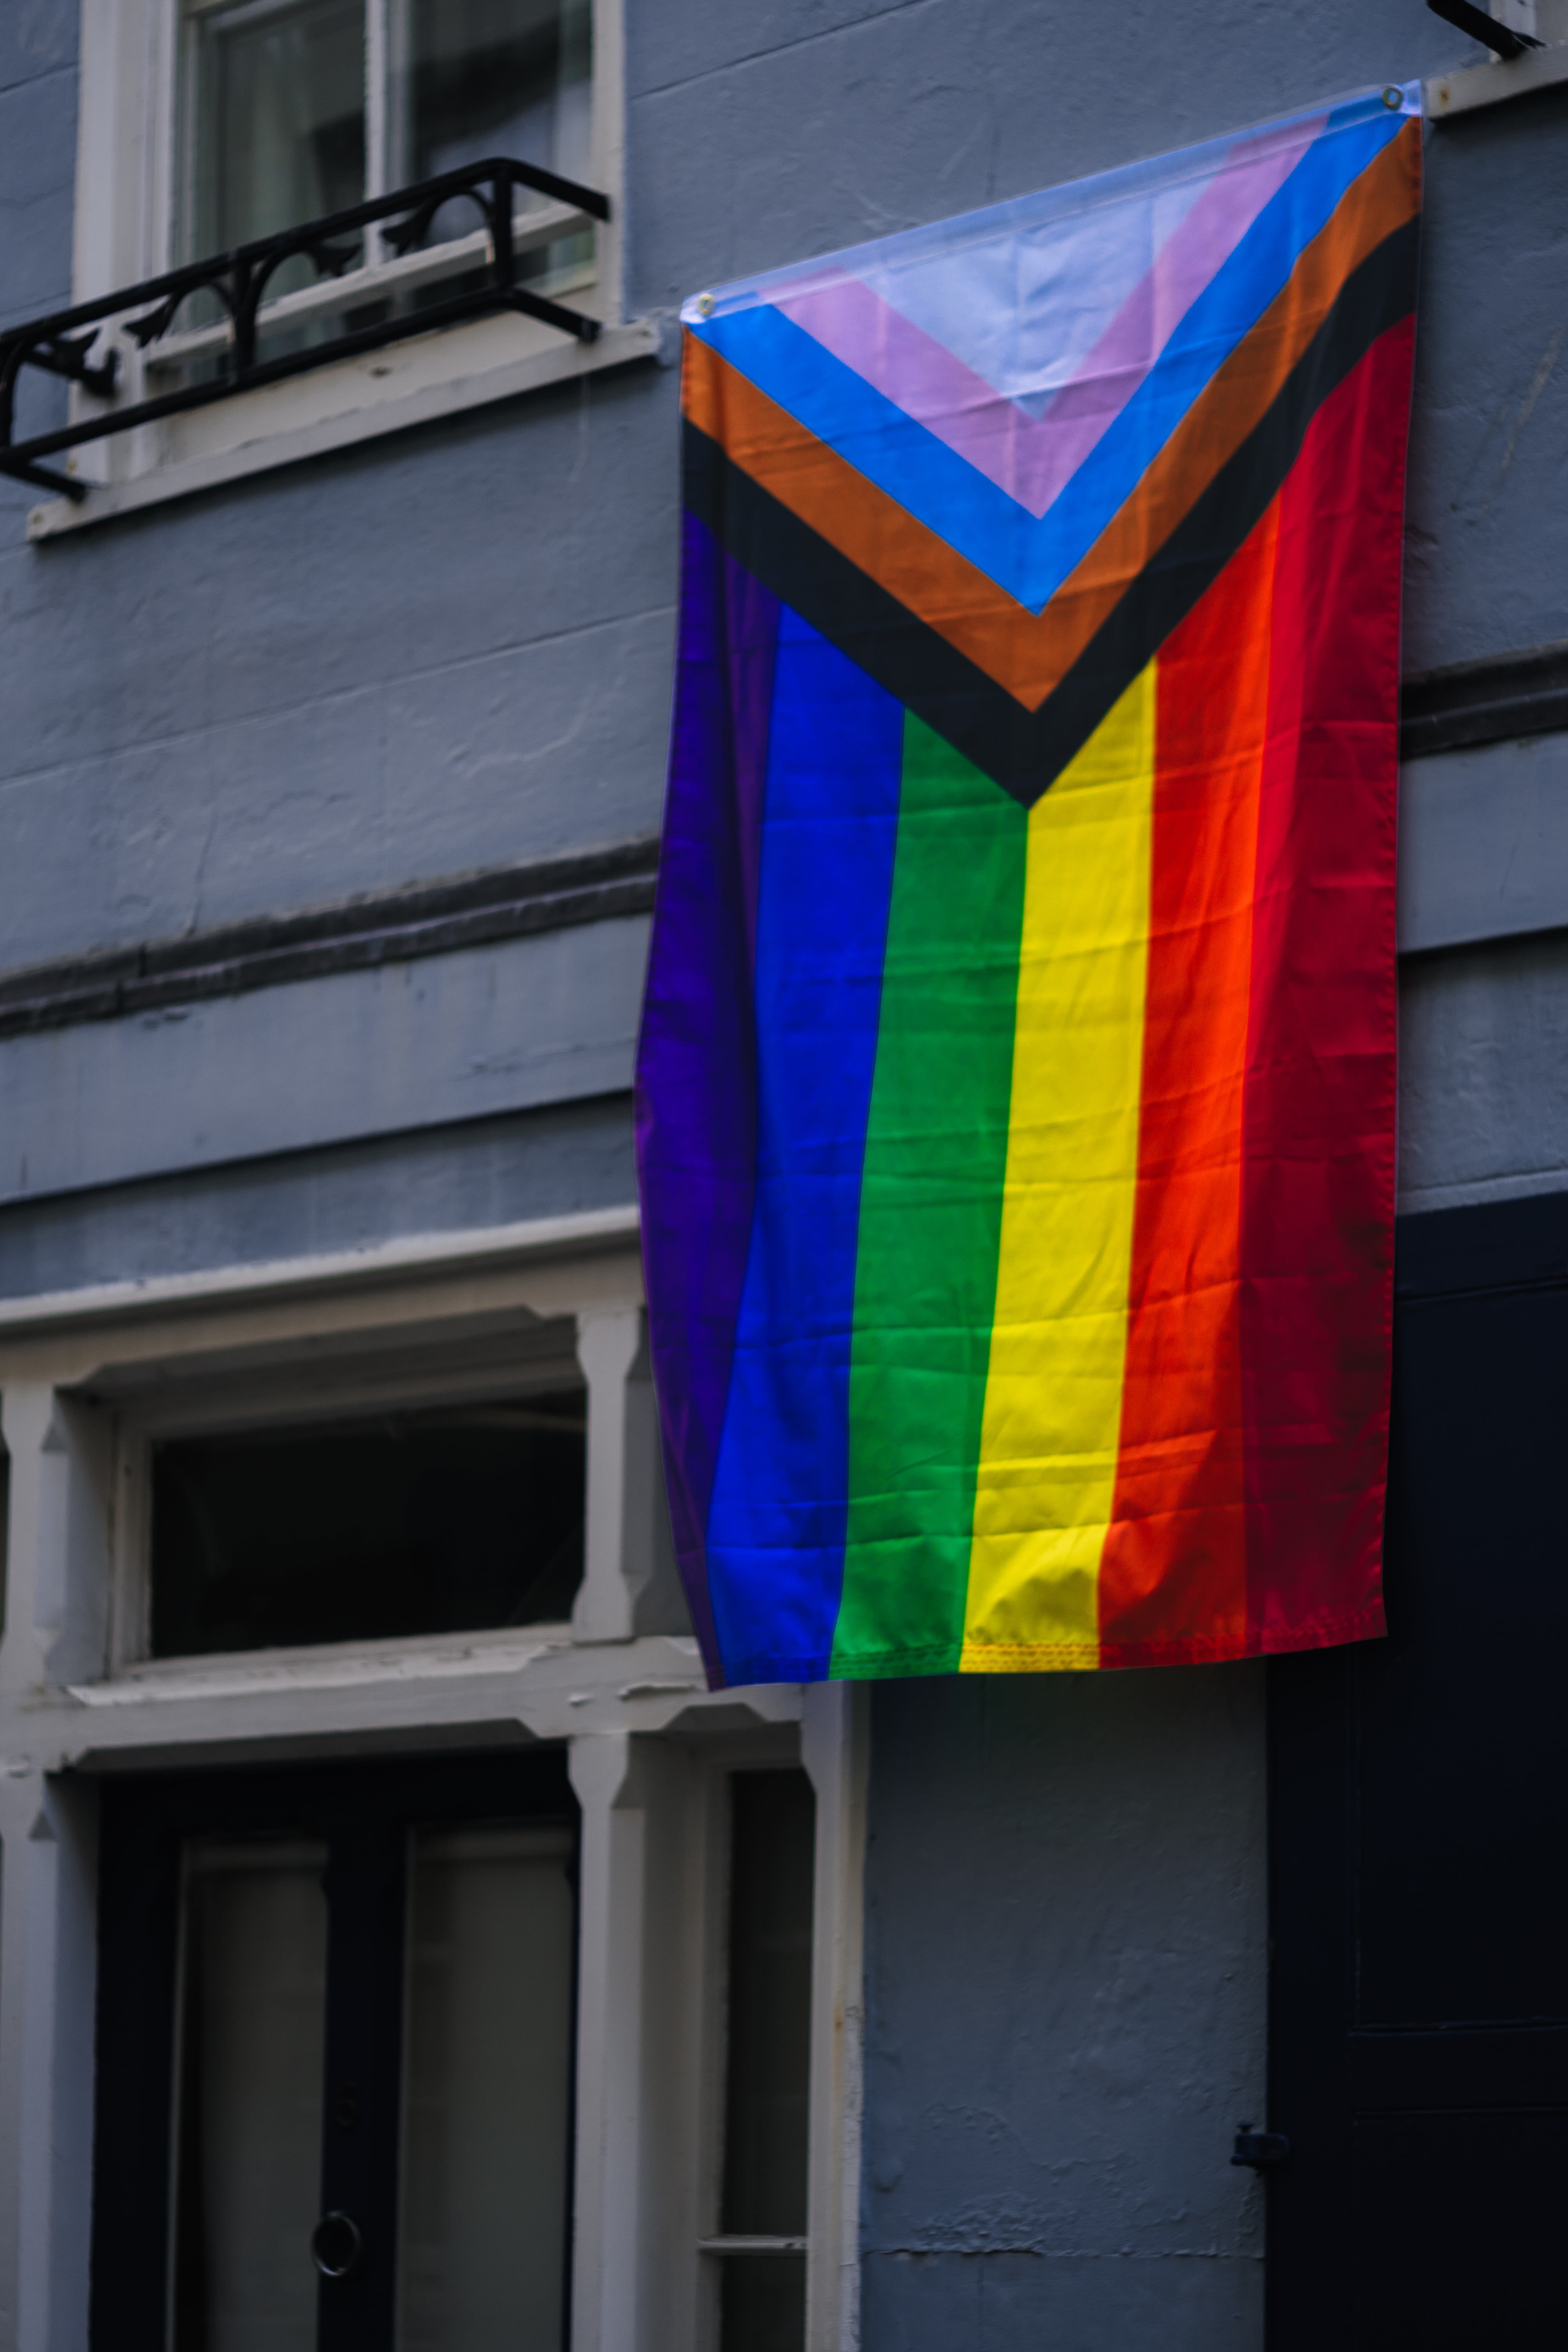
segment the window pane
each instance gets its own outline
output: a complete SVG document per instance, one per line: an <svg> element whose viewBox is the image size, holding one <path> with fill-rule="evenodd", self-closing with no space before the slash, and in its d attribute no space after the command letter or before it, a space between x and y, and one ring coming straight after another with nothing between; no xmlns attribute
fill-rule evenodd
<svg viewBox="0 0 1568 2352"><path fill-rule="evenodd" d="M804 2255L750 2254L722 2258L721 2294L721 2352L800 2352L805 2334L805 2260Z"/></svg>
<svg viewBox="0 0 1568 2352"><path fill-rule="evenodd" d="M589 163L590 0L393 0L394 117L405 144L403 181L416 181L500 153L586 182ZM458 234L477 224L471 212L448 231Z"/></svg>
<svg viewBox="0 0 1568 2352"><path fill-rule="evenodd" d="M153 1485L153 1653L162 1656L558 1622L567 1616L582 1571L585 1422L580 1391L519 1401L309 1428L171 1441L155 1449Z"/></svg>
<svg viewBox="0 0 1568 2352"><path fill-rule="evenodd" d="M573 1837L564 1826L420 1831L414 1841L409 1944L398 2342L400 2352L560 2352L564 2313L574 1953Z"/></svg>
<svg viewBox="0 0 1568 2352"><path fill-rule="evenodd" d="M188 16L186 252L195 258L359 203L364 194L364 0L240 0L240 5L191 9ZM314 270L303 262L301 283L312 282ZM280 278L270 292L289 290Z"/></svg>
<svg viewBox="0 0 1568 2352"><path fill-rule="evenodd" d="M176 2352L314 2352L317 2286L308 2242L319 2215L327 1920L321 1881L326 1847L297 1843L195 1841L188 1849L184 1943L174 2293Z"/></svg>
<svg viewBox="0 0 1568 2352"><path fill-rule="evenodd" d="M729 1971L728 2068L721 2231L724 2235L801 2236L805 2231L815 1799L804 1770L739 1773L731 1780L732 1829Z"/></svg>

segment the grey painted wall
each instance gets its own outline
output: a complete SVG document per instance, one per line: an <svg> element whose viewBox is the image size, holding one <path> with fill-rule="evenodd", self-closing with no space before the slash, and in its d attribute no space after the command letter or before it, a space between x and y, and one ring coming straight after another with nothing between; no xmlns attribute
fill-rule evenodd
<svg viewBox="0 0 1568 2352"><path fill-rule="evenodd" d="M1568 736L1557 734L1456 751L1406 763L1400 778L1398 933L1402 951L1419 951L1568 926Z"/></svg>
<svg viewBox="0 0 1568 2352"><path fill-rule="evenodd" d="M1408 1213L1568 1188L1568 933L1421 958L1405 971L1401 992L1400 1207Z"/></svg>
<svg viewBox="0 0 1568 2352"><path fill-rule="evenodd" d="M649 919L636 916L542 933L489 946L100 1022L25 1034L0 1042L0 1094L8 1119L0 1162L0 1204L131 1179L629 1089Z"/></svg>
<svg viewBox="0 0 1568 2352"><path fill-rule="evenodd" d="M616 1095L332 1148L288 1153L15 1204L0 1213L0 1297L23 1297L110 1282L363 1247L409 1234L488 1227L525 1219L624 1205L634 1197L629 1101Z"/></svg>
<svg viewBox="0 0 1568 2352"><path fill-rule="evenodd" d="M10 965L155 937L645 834L658 824L673 636L674 373L648 364L310 465L30 549L0 521L0 604L8 716L0 753L0 928Z"/></svg>
<svg viewBox="0 0 1568 2352"><path fill-rule="evenodd" d="M1237 2121L1261 2116L1265 2050L1262 1669L1247 1666L880 1685L875 1691L868 1872L865 2322L870 2352L1254 2352L1261 2338L1260 2192L1227 2158Z"/></svg>

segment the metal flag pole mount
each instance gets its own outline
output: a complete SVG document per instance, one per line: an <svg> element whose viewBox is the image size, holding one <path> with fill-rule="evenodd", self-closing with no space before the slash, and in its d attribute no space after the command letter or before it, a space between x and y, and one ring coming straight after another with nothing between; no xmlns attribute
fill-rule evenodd
<svg viewBox="0 0 1568 2352"><path fill-rule="evenodd" d="M1430 11L1481 43L1503 59L1513 59L1545 45L1536 37L1518 30L1495 18L1468 0L1426 0Z"/></svg>

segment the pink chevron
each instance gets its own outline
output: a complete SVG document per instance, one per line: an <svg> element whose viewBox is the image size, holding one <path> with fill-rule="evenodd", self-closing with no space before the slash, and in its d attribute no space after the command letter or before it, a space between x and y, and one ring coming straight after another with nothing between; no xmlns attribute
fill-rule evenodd
<svg viewBox="0 0 1568 2352"><path fill-rule="evenodd" d="M858 278L846 277L774 299L778 309L1037 518L1041 517L1142 383L1178 324L1324 126L1322 116L1300 125L1289 143L1269 142L1250 161L1228 160L1168 239L1081 363L1037 418L1004 395Z"/></svg>

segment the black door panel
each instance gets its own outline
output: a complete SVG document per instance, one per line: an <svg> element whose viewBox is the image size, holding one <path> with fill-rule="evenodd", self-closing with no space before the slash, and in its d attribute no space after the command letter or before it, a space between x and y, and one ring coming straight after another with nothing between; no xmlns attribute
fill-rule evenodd
<svg viewBox="0 0 1568 2352"><path fill-rule="evenodd" d="M1420 2347L1420 2352L1472 2352L1489 2345L1544 2346L1563 2340L1564 2305L1562 2273L1563 2184L1568 2155L1568 2110L1507 2109L1361 2115L1352 2130L1354 2343L1359 2347Z"/></svg>
<svg viewBox="0 0 1568 2352"><path fill-rule="evenodd" d="M535 1750L493 1757L425 1757L399 1762L130 1777L105 1786L101 1817L97 2080L90 2344L100 2352L207 2352L207 2283L202 2183L192 2175L191 2145L199 2144L201 2102L193 2070L190 1950L182 1958L181 1912L205 1853L289 1851L325 1895L325 1972L310 1979L317 2033L310 2081L320 2083L319 2175L301 2186L301 2223L277 2253L305 2284L303 2313L289 2336L313 2333L315 2352L394 2352L397 2298L408 1858L414 1832L468 1832L498 1823L528 1838L558 1838L551 1868L572 1878L575 1811L561 1751ZM569 2171L569 2139L563 2128L560 2164Z"/></svg>
<svg viewBox="0 0 1568 2352"><path fill-rule="evenodd" d="M1292 2155L1269 2180L1268 2335L1270 2352L1316 2352L1327 2343L1440 2352L1568 2340L1568 2273L1559 2244L1568 2166L1568 1714L1562 1693L1568 1654L1568 1199L1556 1197L1410 1220L1401 1233L1386 1552L1389 1639L1271 1665L1271 2125L1289 2135Z"/></svg>

